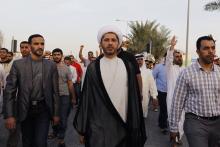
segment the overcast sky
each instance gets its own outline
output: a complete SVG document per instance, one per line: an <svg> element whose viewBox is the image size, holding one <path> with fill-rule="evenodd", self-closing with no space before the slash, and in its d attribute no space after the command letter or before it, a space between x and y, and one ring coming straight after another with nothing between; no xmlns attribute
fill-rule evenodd
<svg viewBox="0 0 220 147"><path fill-rule="evenodd" d="M162 25L164 25L171 30L171 35L176 35L178 39L177 49L185 50L187 4L187 0L108 0L32 0L1 0L0 17L1 21L0 25L0 29L4 35L4 42L3 46L10 49L11 40L13 35L19 42L26 39L32 34L38 33L44 35L46 42L45 50L51 50L58 47L64 50L66 54L72 53L77 56L80 44L84 44L85 48L84 54L90 50L97 50L98 46L96 37L98 31L102 26L112 24L118 26L125 35L128 31L126 21L136 21L134 20L143 21L149 20L151 21L155 20ZM195 57L195 43L197 38L202 35L214 34L213 35L217 41L217 48L220 47L220 11L212 12L204 11L204 5L211 0L191 0L190 32L189 44L190 52ZM125 20L119 22L115 19Z"/></svg>

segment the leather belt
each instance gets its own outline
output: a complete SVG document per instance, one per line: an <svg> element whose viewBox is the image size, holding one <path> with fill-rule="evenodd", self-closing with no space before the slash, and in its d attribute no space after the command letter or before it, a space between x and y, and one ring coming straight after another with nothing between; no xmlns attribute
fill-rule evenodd
<svg viewBox="0 0 220 147"><path fill-rule="evenodd" d="M33 106L37 106L37 105L45 102L45 100L34 100L36 101L31 101L31 105Z"/></svg>
<svg viewBox="0 0 220 147"><path fill-rule="evenodd" d="M210 120L216 120L220 118L220 116L207 117L199 116L193 113L186 113L186 114L196 117L197 119Z"/></svg>

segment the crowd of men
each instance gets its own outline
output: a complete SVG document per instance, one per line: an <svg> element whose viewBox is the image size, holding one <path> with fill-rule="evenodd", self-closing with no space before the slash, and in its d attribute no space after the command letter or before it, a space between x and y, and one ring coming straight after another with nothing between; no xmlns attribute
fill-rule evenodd
<svg viewBox="0 0 220 147"><path fill-rule="evenodd" d="M166 53L162 59L156 63L155 59L152 55L138 54L134 55L126 51L127 47L127 43L122 41L123 40L121 31L116 26L105 26L99 30L97 38L101 52L94 55L92 51L88 51L88 59L83 56L83 45L80 46L79 57L81 61L79 63L73 55L64 56L62 49L56 48L51 51L44 51L45 38L39 34L31 35L27 41L20 42L20 52L22 56L20 59L13 59L13 53L4 48L0 48L0 86L1 90L0 107L1 115L4 115L5 121L5 125L9 132L7 147L17 147L21 137L23 147L46 147L48 139L52 139L57 138L59 147L65 147L64 139L67 126L67 122L71 109L77 106L76 114L74 120L73 125L80 136L80 141L87 147L143 147L147 139L144 120L148 115L148 106L152 104L153 110L159 112L158 125L162 134L166 134L170 133L170 141L172 147L183 144L182 137L185 133L190 147L220 147L220 81L220 75L219 58L216 57L215 40L210 36L203 36L198 39L196 43L196 51L198 55L198 60L194 63L184 68L182 66L183 62L182 51L175 48L177 41L174 35L172 39ZM51 124L52 132L48 132Z"/></svg>

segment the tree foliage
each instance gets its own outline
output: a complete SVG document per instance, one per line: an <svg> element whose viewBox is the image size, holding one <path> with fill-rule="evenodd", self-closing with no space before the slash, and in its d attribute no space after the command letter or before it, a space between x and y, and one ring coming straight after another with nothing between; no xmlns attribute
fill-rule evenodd
<svg viewBox="0 0 220 147"><path fill-rule="evenodd" d="M204 9L207 11L211 11L220 10L220 0L216 0L218 1L213 1L205 5Z"/></svg>
<svg viewBox="0 0 220 147"><path fill-rule="evenodd" d="M140 23L136 21L137 22L133 22L129 23L129 26L131 30L128 36L130 42L129 47L129 51L135 54L138 53L142 53L140 52L146 51L147 45L150 43L148 42L152 42L152 54L154 55L155 59L158 59L163 56L163 54L166 52L166 48L168 47L168 42L169 38L170 30L165 27L166 26L161 26L160 24L155 21L151 21L141 22Z"/></svg>

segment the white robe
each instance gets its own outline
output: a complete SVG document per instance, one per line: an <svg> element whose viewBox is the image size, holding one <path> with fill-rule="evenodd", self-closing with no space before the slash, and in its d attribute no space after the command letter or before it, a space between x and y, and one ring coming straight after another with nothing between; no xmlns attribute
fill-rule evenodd
<svg viewBox="0 0 220 147"><path fill-rule="evenodd" d="M158 94L156 85L155 81L153 77L152 71L149 69L147 69L144 65L140 68L142 80L142 90L143 98L142 102L143 114L145 118L147 117L148 113L148 108L150 97L151 96L155 99L156 99Z"/></svg>
<svg viewBox="0 0 220 147"><path fill-rule="evenodd" d="M116 57L112 59L109 59L105 57L103 57L100 61L100 67L102 79L106 90L110 98L112 103L120 115L122 119L126 122L127 117L127 113L128 93L128 86L127 71L123 61L120 58Z"/></svg>
<svg viewBox="0 0 220 147"><path fill-rule="evenodd" d="M166 67L167 77L167 105L168 119L169 121L171 108L173 98L174 88L175 90L176 81L180 73L184 68L179 66L180 65L174 65L173 62L174 59L173 55L174 51L167 50L166 62L165 67ZM179 128L180 138L184 135L183 126L185 118L185 113L183 110L179 124Z"/></svg>

